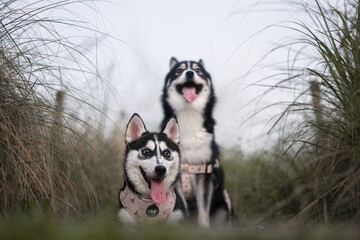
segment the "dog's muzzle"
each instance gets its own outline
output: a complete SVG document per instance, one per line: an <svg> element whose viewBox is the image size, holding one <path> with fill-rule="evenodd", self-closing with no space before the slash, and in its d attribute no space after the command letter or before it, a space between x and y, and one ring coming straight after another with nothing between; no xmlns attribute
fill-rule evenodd
<svg viewBox="0 0 360 240"><path fill-rule="evenodd" d="M177 84L175 88L176 88L177 92L182 95L183 88L186 87L195 87L196 90L196 94L199 94L201 91L203 87L203 85L201 84L197 84L192 80L187 80L185 83L181 84Z"/></svg>
<svg viewBox="0 0 360 240"><path fill-rule="evenodd" d="M139 167L140 169L140 171L144 179L148 185L149 190L151 187L151 181L150 180L143 169L144 168Z"/></svg>
<svg viewBox="0 0 360 240"><path fill-rule="evenodd" d="M190 70L186 72L186 78L188 79L192 79L194 76L194 72L191 70Z"/></svg>
<svg viewBox="0 0 360 240"><path fill-rule="evenodd" d="M162 165L157 165L155 168L155 172L158 177L161 178L165 175L166 171L166 167Z"/></svg>

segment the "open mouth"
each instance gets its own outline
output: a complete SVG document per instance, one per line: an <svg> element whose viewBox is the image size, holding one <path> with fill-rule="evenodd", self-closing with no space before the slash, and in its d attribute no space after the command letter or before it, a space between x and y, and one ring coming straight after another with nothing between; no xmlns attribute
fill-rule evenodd
<svg viewBox="0 0 360 240"><path fill-rule="evenodd" d="M177 90L179 94L182 94L186 101L187 101L190 103L196 100L198 96L198 95L202 89L202 84L196 84L192 81L188 81L183 84L178 84L176 87Z"/></svg>
<svg viewBox="0 0 360 240"><path fill-rule="evenodd" d="M166 201L166 193L163 182L163 179L155 179L149 178L144 170L140 166L140 171L143 177L147 183L150 190L150 196L153 201L157 204L161 204Z"/></svg>
<svg viewBox="0 0 360 240"><path fill-rule="evenodd" d="M139 167L140 169L140 171L144 179L147 183L148 184L148 188L151 189L151 182L149 178L146 174L144 170L142 169L144 168Z"/></svg>

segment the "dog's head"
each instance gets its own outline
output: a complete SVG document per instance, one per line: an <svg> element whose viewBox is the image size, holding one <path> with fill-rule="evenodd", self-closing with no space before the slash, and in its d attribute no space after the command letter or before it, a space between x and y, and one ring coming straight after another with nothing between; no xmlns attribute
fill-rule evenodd
<svg viewBox="0 0 360 240"><path fill-rule="evenodd" d="M213 94L213 90L212 85L210 74L205 70L204 65L202 60L197 61L183 61L179 62L173 57L170 62L170 71L166 77L163 96L163 101L167 102L175 112L180 111L186 106L190 106L195 109L203 110L210 98Z"/></svg>
<svg viewBox="0 0 360 240"><path fill-rule="evenodd" d="M179 173L180 157L179 146L179 129L177 121L175 117L170 118L161 133L149 133L139 115L134 114L127 125L125 141L128 147L125 160L125 174L128 184L138 193L143 196L152 198L155 203L160 204L166 200L166 194L174 185Z"/></svg>

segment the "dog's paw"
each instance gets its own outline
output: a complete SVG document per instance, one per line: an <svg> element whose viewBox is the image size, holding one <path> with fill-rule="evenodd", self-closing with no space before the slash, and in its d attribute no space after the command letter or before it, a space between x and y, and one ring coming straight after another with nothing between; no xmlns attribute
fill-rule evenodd
<svg viewBox="0 0 360 240"><path fill-rule="evenodd" d="M210 228L210 223L208 218L206 217L198 217L198 223L200 227L206 228Z"/></svg>
<svg viewBox="0 0 360 240"><path fill-rule="evenodd" d="M125 210L127 209L120 209L118 213L118 217L120 222L125 225L133 225L133 226L137 225L137 221Z"/></svg>
<svg viewBox="0 0 360 240"><path fill-rule="evenodd" d="M171 215L169 217L166 223L172 225L173 225L177 224L184 219L184 214L183 212L179 210L174 210L176 211L173 211Z"/></svg>

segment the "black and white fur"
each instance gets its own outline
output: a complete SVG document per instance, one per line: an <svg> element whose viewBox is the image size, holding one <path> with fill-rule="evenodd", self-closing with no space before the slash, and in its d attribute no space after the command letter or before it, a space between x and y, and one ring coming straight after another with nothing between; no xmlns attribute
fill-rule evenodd
<svg viewBox="0 0 360 240"><path fill-rule="evenodd" d="M202 60L198 61L185 61L179 62L173 57L170 62L170 71L167 75L165 81L162 98L163 109L165 114L162 126L166 125L166 119L174 115L176 116L180 127L180 149L183 163L194 164L215 164L216 159L218 159L218 148L215 142L214 131L215 122L212 116L212 114L216 100L210 74L206 71ZM229 223L232 215L232 210L229 209L224 196L224 179L222 167L218 167L210 174L193 174L191 177L191 183L193 191L192 198L187 200L187 209L190 215L197 215L197 220L199 225L205 227L209 227L211 217L211 223L218 224L224 224ZM195 86L197 97L192 103L185 100L182 90L187 86Z"/></svg>
<svg viewBox="0 0 360 240"><path fill-rule="evenodd" d="M125 156L124 167L125 181L123 187L127 184L132 191L144 198L150 199L150 192L149 179L163 178L164 189L168 192L175 187L178 182L179 174L180 154L178 145L179 143L179 128L176 118L172 117L165 123L164 127L160 133L149 133L144 123L138 114L135 113L130 119L126 129L125 142L127 146ZM185 205L175 188L176 200L174 209L167 221L169 223L177 223L183 219L185 210ZM120 209L118 214L121 223L137 225L137 221L122 207L120 201ZM161 170L159 174L159 169Z"/></svg>

